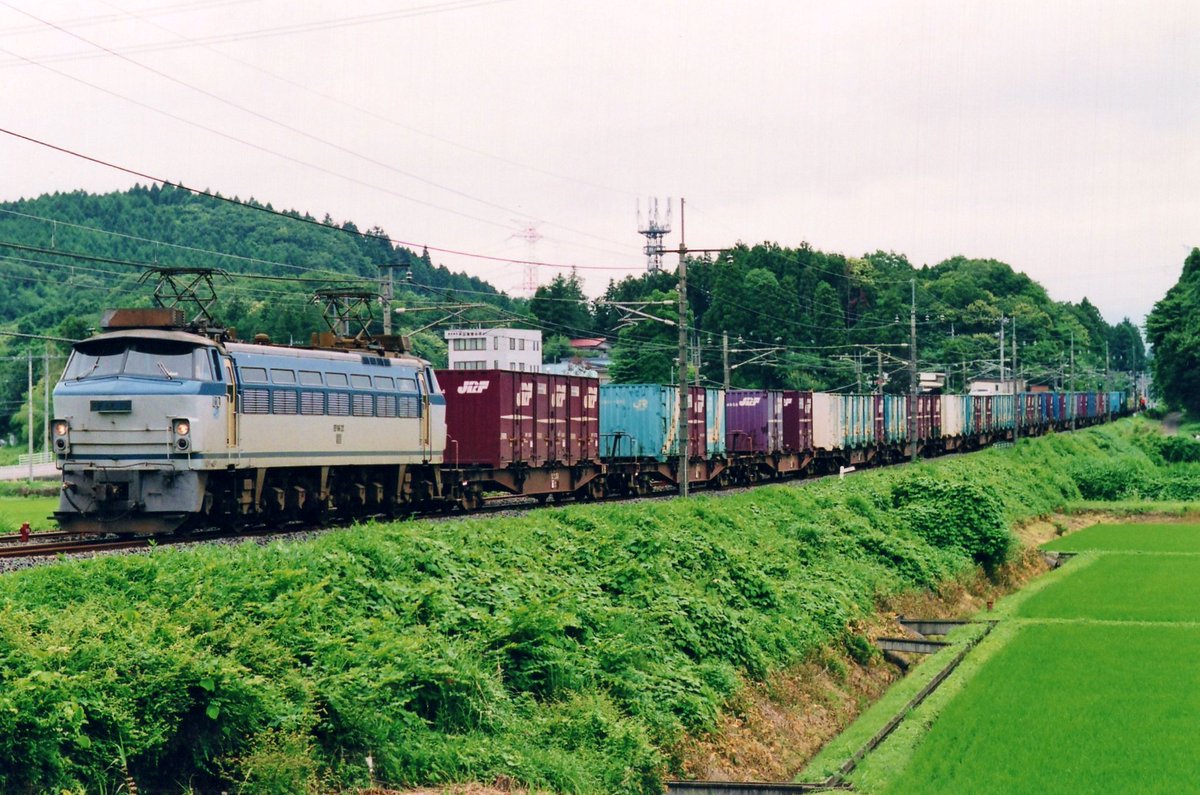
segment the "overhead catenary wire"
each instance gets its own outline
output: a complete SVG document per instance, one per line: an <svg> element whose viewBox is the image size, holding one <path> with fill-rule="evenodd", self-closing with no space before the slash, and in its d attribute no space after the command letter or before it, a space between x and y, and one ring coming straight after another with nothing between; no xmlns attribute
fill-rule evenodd
<svg viewBox="0 0 1200 795"><path fill-rule="evenodd" d="M518 210L443 184L315 134L308 130L280 120L256 109L234 101L123 54L53 22L44 19L1 0L0 4L19 12L51 28L158 77L301 137L425 185L509 214L522 214ZM465 213L386 188L279 152L228 134L214 128L168 113L170 117L257 149L325 173L445 212L459 215L468 219L501 227L505 224ZM163 112L157 108L48 67L41 61L10 53L62 76L67 77L156 112ZM567 231L603 240L605 239L588 232L547 221ZM591 249L595 247L576 242L571 244ZM607 254L617 253L601 249Z"/></svg>
<svg viewBox="0 0 1200 795"><path fill-rule="evenodd" d="M422 249L439 253L513 265L528 265L566 270L574 269L616 271L641 271L643 266L627 266L548 262L501 257L398 239L393 237L326 224L313 218L291 214L253 203L194 188L55 144L6 128L0 128L0 133L107 168L187 192L289 220L339 232L364 239L381 241L411 249Z"/></svg>

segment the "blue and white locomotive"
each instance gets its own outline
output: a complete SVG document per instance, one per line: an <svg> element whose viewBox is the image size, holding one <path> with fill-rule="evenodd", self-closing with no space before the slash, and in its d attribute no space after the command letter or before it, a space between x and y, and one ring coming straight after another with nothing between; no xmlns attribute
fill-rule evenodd
<svg viewBox="0 0 1200 795"><path fill-rule="evenodd" d="M429 363L399 352L290 347L236 342L181 328L176 310L115 310L104 319L106 332L75 344L62 378L54 391L53 447L63 472L63 486L56 518L63 529L84 532L165 533L192 527L400 512L426 504L440 494L439 471L445 445L445 403Z"/></svg>

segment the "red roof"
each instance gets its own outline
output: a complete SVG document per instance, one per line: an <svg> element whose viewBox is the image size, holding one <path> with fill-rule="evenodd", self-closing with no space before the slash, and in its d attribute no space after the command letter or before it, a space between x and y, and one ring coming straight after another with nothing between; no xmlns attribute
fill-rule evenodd
<svg viewBox="0 0 1200 795"><path fill-rule="evenodd" d="M569 340L572 348L596 348L601 347L606 344L606 340L602 338L582 338Z"/></svg>

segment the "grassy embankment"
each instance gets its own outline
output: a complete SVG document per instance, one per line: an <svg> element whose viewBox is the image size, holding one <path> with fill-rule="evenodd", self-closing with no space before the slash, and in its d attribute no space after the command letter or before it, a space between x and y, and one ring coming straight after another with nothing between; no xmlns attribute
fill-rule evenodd
<svg viewBox="0 0 1200 795"><path fill-rule="evenodd" d="M874 653L859 629L886 600L967 580L1003 561L1013 547L1012 523L1087 497L1109 497L1114 462L1138 474L1139 488L1178 499L1200 493L1200 477L1155 465L1126 426L1024 441L1017 447L806 485L650 504L578 506L515 517L361 527L302 543L195 548L63 564L0 577L0 790L112 790L127 772L142 788L295 792L370 784L365 757L372 756L377 781L393 784L503 778L539 788L582 793L658 792L662 778L680 767L682 740L712 732L724 707L750 683L815 659L836 670L847 657L869 663Z"/></svg>

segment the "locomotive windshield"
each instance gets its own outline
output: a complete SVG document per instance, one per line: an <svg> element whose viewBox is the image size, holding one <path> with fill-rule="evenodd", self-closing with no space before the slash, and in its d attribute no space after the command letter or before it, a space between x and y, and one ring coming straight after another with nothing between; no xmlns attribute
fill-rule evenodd
<svg viewBox="0 0 1200 795"><path fill-rule="evenodd" d="M176 380L214 380L211 359L204 347L176 341L140 339L118 339L79 343L72 353L62 380L78 380L121 375Z"/></svg>

